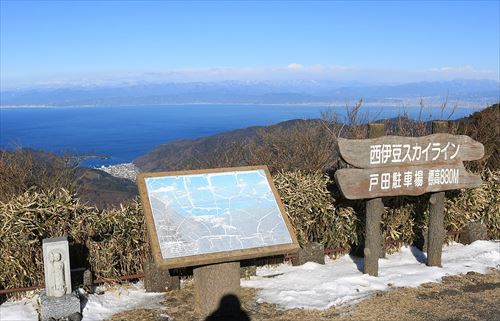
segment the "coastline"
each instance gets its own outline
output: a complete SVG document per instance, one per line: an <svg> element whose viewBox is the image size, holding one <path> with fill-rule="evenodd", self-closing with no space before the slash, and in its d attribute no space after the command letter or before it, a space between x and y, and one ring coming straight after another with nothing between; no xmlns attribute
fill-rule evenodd
<svg viewBox="0 0 500 321"><path fill-rule="evenodd" d="M182 103L141 104L125 105L0 105L0 109L59 109L82 108L120 108L124 107L128 108L133 107L159 107L200 106L235 106L233 107L244 106L275 107L276 106L299 107L311 106L312 107L339 107L343 108L353 106L359 101L353 100L351 101L317 102L301 103L253 103L235 102L226 103L204 102ZM409 100L395 103L385 102L363 102L361 107L377 107L400 108L421 108L418 100ZM447 108L452 108L456 104L458 108L477 110L485 108L493 103L465 102L459 105L458 102L448 103ZM443 101L435 102L428 103L424 102L423 108L439 108L443 106Z"/></svg>

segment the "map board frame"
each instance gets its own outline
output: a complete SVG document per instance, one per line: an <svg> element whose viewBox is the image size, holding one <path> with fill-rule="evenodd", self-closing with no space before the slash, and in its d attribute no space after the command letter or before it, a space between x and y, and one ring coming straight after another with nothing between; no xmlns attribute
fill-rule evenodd
<svg viewBox="0 0 500 321"><path fill-rule="evenodd" d="M209 169L177 171L159 172L139 173L137 177L137 183L141 200L143 206L148 237L152 255L155 262L161 267L170 269L196 266L243 260L248 259L292 253L296 252L300 247L293 228L289 220L287 213L275 186L267 166L246 166L242 167L232 167ZM165 177L188 175L206 174L230 172L249 171L254 171L259 170L264 171L266 178L286 227L292 242L288 244L283 244L251 248L185 256L174 258L163 258L150 201L146 184L146 178Z"/></svg>

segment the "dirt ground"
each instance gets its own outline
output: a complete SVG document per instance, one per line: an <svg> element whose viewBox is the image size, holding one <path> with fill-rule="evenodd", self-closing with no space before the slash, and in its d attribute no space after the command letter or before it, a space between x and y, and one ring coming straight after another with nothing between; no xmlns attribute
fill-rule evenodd
<svg viewBox="0 0 500 321"><path fill-rule="evenodd" d="M444 277L441 283L427 283L417 288L399 288L386 292L379 292L367 299L353 306L323 310L314 310L296 309L284 311L279 310L275 305L267 304L260 304L255 301L255 295L259 289L242 288L241 298L242 310L240 317L214 318L209 320L221 320L242 321L246 320L259 321L267 320L274 321L291 321L301 320L322 321L326 320L341 321L352 321L356 320L365 321L390 321L394 320L417 321L500 321L500 270L493 270L491 274L486 275L470 272L465 275ZM181 290L168 293L165 298L165 311L147 310L135 310L123 312L112 316L112 321L138 320L151 321L196 321L204 319L196 316L193 310L193 287L191 282L187 282Z"/></svg>

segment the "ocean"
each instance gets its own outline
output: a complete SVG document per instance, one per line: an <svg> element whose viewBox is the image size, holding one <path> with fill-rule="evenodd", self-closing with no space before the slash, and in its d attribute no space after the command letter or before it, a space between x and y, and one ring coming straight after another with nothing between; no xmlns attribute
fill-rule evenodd
<svg viewBox="0 0 500 321"><path fill-rule="evenodd" d="M346 107L279 105L174 105L170 106L94 107L12 108L0 108L0 149L23 147L62 153L93 155L107 155L109 158L87 158L83 164L87 166L97 166L127 163L144 154L156 146L180 139L190 139L250 126L269 125L292 119L304 119L321 118L322 111L335 110L342 120L346 114ZM406 112L414 119L418 118L420 109L416 107L362 107L360 112L364 119L371 120L395 117ZM442 111L438 108L424 108L422 115L422 120L439 119L447 119L451 110ZM455 110L450 120L467 116L479 109L459 108Z"/></svg>

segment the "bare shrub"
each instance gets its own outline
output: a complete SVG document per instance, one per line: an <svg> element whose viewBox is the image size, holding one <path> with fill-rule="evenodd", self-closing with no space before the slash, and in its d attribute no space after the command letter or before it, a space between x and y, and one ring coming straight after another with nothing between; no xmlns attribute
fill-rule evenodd
<svg viewBox="0 0 500 321"><path fill-rule="evenodd" d="M7 201L11 198L21 194L31 188L47 190L58 188L74 189L74 185L76 164L73 158L66 156L60 157L53 154L26 149L18 148L12 151L0 151L0 201Z"/></svg>
<svg viewBox="0 0 500 321"><path fill-rule="evenodd" d="M452 133L467 135L483 144L485 148L485 155L481 160L467 163L468 168L474 171L479 172L487 168L494 170L500 169L500 145L498 141L500 136L500 104L495 104L480 112L474 113L471 117L452 124Z"/></svg>
<svg viewBox="0 0 500 321"><path fill-rule="evenodd" d="M361 115L361 109L363 101L360 100L353 106L346 105L346 116L344 121L335 110L330 109L322 112L322 120L328 131L335 141L338 137L353 139L359 139L366 138L368 133L368 128L366 124L369 120L367 115Z"/></svg>
<svg viewBox="0 0 500 321"><path fill-rule="evenodd" d="M232 167L245 166L249 164L248 160L250 156L249 144L247 140L242 139L231 141L224 141L219 139L216 144L214 149L207 153L202 153L202 156L195 152L190 169L219 168Z"/></svg>
<svg viewBox="0 0 500 321"><path fill-rule="evenodd" d="M335 148L335 141L326 128L322 125L321 121L296 121L288 127L273 127L259 131L258 136L255 142L248 146L250 153L250 158L248 163L252 165L265 164L270 168L271 172L301 170L307 172L325 171L332 166L338 158Z"/></svg>

